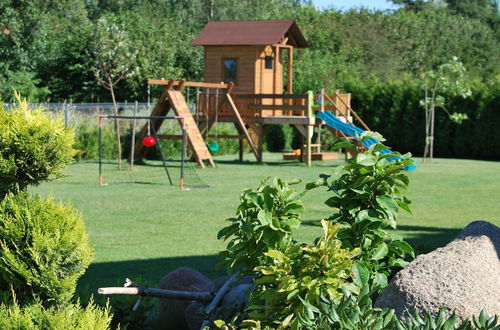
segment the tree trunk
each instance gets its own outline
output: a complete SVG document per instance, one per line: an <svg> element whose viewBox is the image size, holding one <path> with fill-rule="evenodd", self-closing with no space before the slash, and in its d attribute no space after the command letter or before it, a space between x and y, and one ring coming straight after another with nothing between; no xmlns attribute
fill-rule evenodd
<svg viewBox="0 0 500 330"><path fill-rule="evenodd" d="M118 155L118 169L121 170L121 155L122 157L121 139L120 126L119 122L117 118L115 118L115 123L117 135ZM113 84L110 78L108 78L109 85L113 103L114 111L114 115L116 116L118 115L118 111L115 97L114 93Z"/></svg>
<svg viewBox="0 0 500 330"><path fill-rule="evenodd" d="M434 130L435 108L434 104L432 104L431 109L431 115L430 134L430 144L429 163L432 163L433 155L434 136Z"/></svg>

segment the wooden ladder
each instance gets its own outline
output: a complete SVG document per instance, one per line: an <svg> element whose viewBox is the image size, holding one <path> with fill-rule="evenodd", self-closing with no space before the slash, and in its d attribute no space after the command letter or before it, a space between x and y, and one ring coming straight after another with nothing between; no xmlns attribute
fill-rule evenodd
<svg viewBox="0 0 500 330"><path fill-rule="evenodd" d="M199 165L203 168L205 167L203 160L208 160L211 166L215 168L215 165L212 156L209 151L198 127L191 113L184 97L180 90L169 89L167 91L167 95L171 106L174 110L177 116L180 116L184 118L184 122L186 129L186 133L189 143L193 150L195 158Z"/></svg>

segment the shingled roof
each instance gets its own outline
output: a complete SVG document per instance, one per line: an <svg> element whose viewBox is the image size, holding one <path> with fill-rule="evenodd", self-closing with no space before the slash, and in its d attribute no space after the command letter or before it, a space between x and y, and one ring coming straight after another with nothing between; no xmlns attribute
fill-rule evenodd
<svg viewBox="0 0 500 330"><path fill-rule="evenodd" d="M279 44L283 37L288 37L288 44L298 48L305 48L309 46L294 20L289 20L267 20L245 21L212 21L208 22L202 31L192 43L192 45L201 45L205 46L212 45L268 45Z"/></svg>

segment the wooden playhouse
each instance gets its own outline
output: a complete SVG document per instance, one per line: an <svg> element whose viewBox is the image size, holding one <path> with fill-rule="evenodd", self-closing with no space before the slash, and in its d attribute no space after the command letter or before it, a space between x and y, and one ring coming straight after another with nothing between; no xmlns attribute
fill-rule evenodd
<svg viewBox="0 0 500 330"><path fill-rule="evenodd" d="M331 111L345 122L350 124L355 117L364 128L369 129L350 107L350 94L340 94L337 90L329 94L322 90L317 93L293 94L293 50L309 47L295 20L267 20L263 21L210 21L191 44L204 47L204 82L192 82L169 80L148 80L149 84L162 85L166 87L151 115L166 115L171 108L180 116L184 116L191 126L188 130L188 139L198 162L203 167L203 160L207 160L213 165L209 150L204 147L203 138L210 136L209 131L217 122L232 122L235 126L239 135L218 137L240 139L240 159L243 159L243 140L247 141L258 162L262 161L264 132L267 125L276 124L291 124L303 135L304 147L299 154L284 155L288 158L300 158L309 165L313 159L329 159L337 157L337 153L322 153L318 138L315 144L312 139L315 127L321 127L324 123L315 116L316 111ZM199 87L195 116L189 113L182 91L184 87ZM134 159L144 156L145 149L139 143L135 149ZM326 125L336 137L346 136L341 132ZM159 129L162 120L158 120L154 124ZM162 135L161 138L179 138L174 136Z"/></svg>

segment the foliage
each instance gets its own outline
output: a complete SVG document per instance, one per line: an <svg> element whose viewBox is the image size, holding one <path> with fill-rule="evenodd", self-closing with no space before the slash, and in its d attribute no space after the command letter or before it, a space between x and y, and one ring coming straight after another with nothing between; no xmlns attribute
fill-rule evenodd
<svg viewBox="0 0 500 330"><path fill-rule="evenodd" d="M31 196L26 192L21 192L16 195L9 193L0 204L0 288L3 294L3 301L8 301L15 298L9 294L15 295L23 304L39 298L45 305L62 305L70 301L76 287L76 281L84 272L90 263L93 254L89 245L89 241L81 214L69 205L57 204L50 198L43 198L39 196Z"/></svg>
<svg viewBox="0 0 500 330"><path fill-rule="evenodd" d="M4 82L0 87L0 99L6 101L15 101L16 97L15 94L16 92L33 102L43 101L50 92L47 87L38 87L42 80L36 78L34 73L17 71L15 72L8 71L5 77L1 77Z"/></svg>
<svg viewBox="0 0 500 330"><path fill-rule="evenodd" d="M276 250L269 250L264 254L272 259L272 263L256 267L255 271L260 275L255 281L256 289L251 295L251 302L248 308L250 319L260 321L262 325L277 326L284 328L289 326L293 328L322 326L316 322L316 318L323 313L317 308L324 302L337 303L343 299L342 286L346 285L352 275L351 269L353 265L352 258L358 253L357 249L351 251L341 248L342 242L335 238L341 226L322 220L323 236L318 239L314 245L305 244L292 246L283 252Z"/></svg>
<svg viewBox="0 0 500 330"><path fill-rule="evenodd" d="M344 248L352 249L357 248L361 250L354 268L355 276L354 283L360 287L365 285L376 286L382 289L387 285L388 278L401 268L407 265L406 257L415 257L412 247L407 242L389 239L386 243L387 237L386 227L396 229L396 217L400 208L410 212L409 206L410 202L404 195L409 183L408 177L400 171L405 167L414 164L409 154L403 155L396 152L387 152L387 147L381 143L373 143L369 149L350 159L345 166L339 169L335 169L333 175L320 175L320 179L307 185L307 190L322 186L326 187L334 194L324 204L335 209L335 213L327 219L342 226L337 237L342 241ZM371 132L364 132L359 138L360 143L370 139L384 140L379 134Z"/></svg>
<svg viewBox="0 0 500 330"><path fill-rule="evenodd" d="M90 329L97 330L102 330L110 328L111 317L109 307L101 308L91 301L86 307L82 307L79 303L69 305L62 307L44 307L40 302L29 305L21 306L16 303L10 305L0 304L0 328L6 330L15 330L19 329L28 330L48 329L57 330L73 329L84 330Z"/></svg>
<svg viewBox="0 0 500 330"><path fill-rule="evenodd" d="M60 171L70 163L75 153L73 146L73 130L65 128L62 120L54 120L44 113L41 108L33 109L28 109L28 102L19 100L13 110L6 110L0 103L0 197L11 191L18 189L24 190L27 185L36 185L40 182L63 176Z"/></svg>
<svg viewBox="0 0 500 330"><path fill-rule="evenodd" d="M92 50L92 55L94 59L93 70L95 76L98 82L105 88L111 90L120 81L136 74L137 70L136 64L137 54L134 48L127 31L122 28L113 16L103 16L98 21L96 25L93 38L95 43Z"/></svg>
<svg viewBox="0 0 500 330"><path fill-rule="evenodd" d="M218 232L218 239L230 240L225 251L220 252L224 259L222 263L231 270L240 270L243 274L252 272L255 267L268 264L273 258L264 254L270 250L285 251L293 244L292 230L297 229L301 222L299 215L304 208L300 198L302 194L289 187L289 184L282 179L276 178L271 181L269 178L262 182L256 190L248 189L243 192L240 197L240 203L237 209L235 218L227 219L232 223Z"/></svg>
<svg viewBox="0 0 500 330"><path fill-rule="evenodd" d="M463 120L468 119L467 114L457 113L450 114L444 105L445 101L443 93L453 96L460 96L464 98L471 95L471 90L466 86L465 69L463 65L457 57L453 57L451 61L445 64L440 65L435 73L431 70L422 75L422 85L425 95L424 99L420 102L425 110L425 122L426 136L424 154L424 161L428 155L431 162L433 156L435 108L441 108L448 113L450 119L456 123L460 124Z"/></svg>
<svg viewBox="0 0 500 330"><path fill-rule="evenodd" d="M399 319L396 315L394 311L386 308L374 308L370 296L374 293L367 290L367 286L363 288L359 295L351 295L337 304L333 304L328 301L321 301L318 307L319 312L316 316L314 323L310 322L307 326L295 328L291 327L293 329L304 329L311 328L328 330L333 329L353 330L366 329L380 330L387 329L410 330L430 329L443 330L451 330L455 329L464 330L496 330L500 325L499 316L490 316L483 310L479 316L474 316L470 319L462 321L456 317L455 313L451 313L443 306L435 316L428 312L421 315L417 312L409 313L406 319ZM270 326L258 320L246 320L237 326L222 320L218 320L214 322L215 328L226 330L241 329L247 329L258 330L263 329L268 330L277 328L282 330L283 327Z"/></svg>

